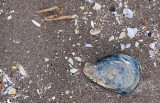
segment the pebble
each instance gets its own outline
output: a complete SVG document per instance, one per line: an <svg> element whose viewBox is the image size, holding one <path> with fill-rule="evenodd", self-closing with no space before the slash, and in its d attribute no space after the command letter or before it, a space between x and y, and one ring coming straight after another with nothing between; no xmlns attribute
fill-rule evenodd
<svg viewBox="0 0 160 103"><path fill-rule="evenodd" d="M92 44L85 44L85 47L93 47Z"/></svg>
<svg viewBox="0 0 160 103"><path fill-rule="evenodd" d="M11 20L12 18L11 14L10 16L7 17L7 20Z"/></svg>
<svg viewBox="0 0 160 103"><path fill-rule="evenodd" d="M109 9L111 12L115 12L116 10L117 9L113 6L112 5Z"/></svg>
<svg viewBox="0 0 160 103"><path fill-rule="evenodd" d="M130 48L131 46L131 44L129 42L127 45L126 43L126 48Z"/></svg>
<svg viewBox="0 0 160 103"><path fill-rule="evenodd" d="M72 58L69 58L68 61L71 65L74 65Z"/></svg>
<svg viewBox="0 0 160 103"><path fill-rule="evenodd" d="M27 74L22 65L20 64L18 64L18 69L21 75L26 76L27 76Z"/></svg>
<svg viewBox="0 0 160 103"><path fill-rule="evenodd" d="M121 32L119 38L120 39L122 39L126 37L126 36L125 32Z"/></svg>
<svg viewBox="0 0 160 103"><path fill-rule="evenodd" d="M125 45L123 44L121 44L121 50L122 52L125 48Z"/></svg>
<svg viewBox="0 0 160 103"><path fill-rule="evenodd" d="M130 39L133 39L137 33L138 31L138 29L136 28L129 28L128 26L127 31L128 31L127 35L128 35Z"/></svg>
<svg viewBox="0 0 160 103"><path fill-rule="evenodd" d="M117 50L119 47L117 44L114 48L114 50Z"/></svg>
<svg viewBox="0 0 160 103"><path fill-rule="evenodd" d="M80 6L80 9L83 10L84 10L84 6Z"/></svg>
<svg viewBox="0 0 160 103"><path fill-rule="evenodd" d="M116 17L117 22L120 24L120 22L119 17Z"/></svg>
<svg viewBox="0 0 160 103"><path fill-rule="evenodd" d="M101 9L101 5L96 2L95 1L95 5L91 8L94 10L98 10Z"/></svg>
<svg viewBox="0 0 160 103"><path fill-rule="evenodd" d="M50 60L47 58L45 58L44 61L47 62Z"/></svg>
<svg viewBox="0 0 160 103"><path fill-rule="evenodd" d="M133 18L133 12L129 9L124 9L123 12L124 15L125 13L125 17L129 18Z"/></svg>
<svg viewBox="0 0 160 103"><path fill-rule="evenodd" d="M79 57L74 57L77 61L81 62L83 60Z"/></svg>
<svg viewBox="0 0 160 103"><path fill-rule="evenodd" d="M96 35L102 32L100 31L102 30L92 29L91 29L90 32L91 35Z"/></svg>
<svg viewBox="0 0 160 103"><path fill-rule="evenodd" d="M150 46L150 48L155 49L155 43L152 43L148 46Z"/></svg>
<svg viewBox="0 0 160 103"><path fill-rule="evenodd" d="M139 42L135 42L135 47L138 47L139 46Z"/></svg>
<svg viewBox="0 0 160 103"><path fill-rule="evenodd" d="M114 36L112 35L109 40L110 41L114 40Z"/></svg>
<svg viewBox="0 0 160 103"><path fill-rule="evenodd" d="M75 73L79 70L74 68L73 68L71 69L70 70L71 73Z"/></svg>
<svg viewBox="0 0 160 103"><path fill-rule="evenodd" d="M155 54L154 53L152 50L149 50L149 54L151 57Z"/></svg>
<svg viewBox="0 0 160 103"><path fill-rule="evenodd" d="M15 70L18 68L16 66L12 66L12 69Z"/></svg>
<svg viewBox="0 0 160 103"><path fill-rule="evenodd" d="M91 23L92 28L94 28L94 22L92 20Z"/></svg>
<svg viewBox="0 0 160 103"><path fill-rule="evenodd" d="M9 96L10 95L16 94L16 89L15 88L11 88L8 92Z"/></svg>
<svg viewBox="0 0 160 103"><path fill-rule="evenodd" d="M69 90L66 90L65 93L66 94L68 95L70 92Z"/></svg>

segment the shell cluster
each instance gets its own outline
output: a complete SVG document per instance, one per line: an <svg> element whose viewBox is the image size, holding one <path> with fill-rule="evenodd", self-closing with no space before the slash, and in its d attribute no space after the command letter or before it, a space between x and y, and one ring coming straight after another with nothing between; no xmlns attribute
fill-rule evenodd
<svg viewBox="0 0 160 103"><path fill-rule="evenodd" d="M122 54L115 54L107 56L102 59L98 59L96 65L94 65L90 63L86 63L84 68L83 69L84 74L90 79L97 83L98 84L108 89L114 90L115 91L119 93L128 94L134 92L135 88L138 86L141 76L141 68L140 64L137 59L131 56L126 55Z"/></svg>

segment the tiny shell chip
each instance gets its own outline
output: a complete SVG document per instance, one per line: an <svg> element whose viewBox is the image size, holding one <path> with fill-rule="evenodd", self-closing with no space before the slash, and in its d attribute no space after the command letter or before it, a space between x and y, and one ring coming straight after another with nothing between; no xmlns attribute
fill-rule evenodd
<svg viewBox="0 0 160 103"><path fill-rule="evenodd" d="M95 2L95 4L92 8L93 10L97 10L101 9L101 5Z"/></svg>
<svg viewBox="0 0 160 103"><path fill-rule="evenodd" d="M84 74L90 79L92 80L98 84L108 89L110 89L115 91L119 93L128 94L134 92L134 91L138 85L141 77L141 67L137 59L131 56L126 55L122 54L115 54L107 56L102 59L98 59L96 65L92 65L91 63L86 63L85 67L83 69Z"/></svg>
<svg viewBox="0 0 160 103"><path fill-rule="evenodd" d="M128 32L127 36L128 35L130 39L133 39L136 35L138 31L138 29L136 28L129 28L128 26L127 30Z"/></svg>
<svg viewBox="0 0 160 103"><path fill-rule="evenodd" d="M96 35L100 33L101 31L102 30L92 29L90 31L91 36L92 35Z"/></svg>
<svg viewBox="0 0 160 103"><path fill-rule="evenodd" d="M125 13L125 16L129 18L133 18L133 12L129 9L124 9L123 12L124 15Z"/></svg>
<svg viewBox="0 0 160 103"><path fill-rule="evenodd" d="M11 88L8 92L9 96L10 95L16 94L16 89L15 88Z"/></svg>

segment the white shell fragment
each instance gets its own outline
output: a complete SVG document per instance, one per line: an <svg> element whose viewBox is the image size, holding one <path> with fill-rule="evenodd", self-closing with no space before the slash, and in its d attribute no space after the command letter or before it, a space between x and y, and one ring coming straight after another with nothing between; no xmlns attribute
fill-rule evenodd
<svg viewBox="0 0 160 103"><path fill-rule="evenodd" d="M123 11L123 15L124 13L126 17L129 18L133 18L133 12L129 9L124 9Z"/></svg>
<svg viewBox="0 0 160 103"><path fill-rule="evenodd" d="M39 27L41 26L42 25L34 20L32 20L32 23L38 27Z"/></svg>
<svg viewBox="0 0 160 103"><path fill-rule="evenodd" d="M121 32L119 38L120 39L122 39L126 37L126 36L125 32Z"/></svg>
<svg viewBox="0 0 160 103"><path fill-rule="evenodd" d="M18 69L21 75L26 76L27 76L27 74L22 65L20 64L18 64Z"/></svg>
<svg viewBox="0 0 160 103"><path fill-rule="evenodd" d="M10 79L7 74L4 74L4 78L9 82L12 84L13 83Z"/></svg>
<svg viewBox="0 0 160 103"><path fill-rule="evenodd" d="M93 10L97 10L101 9L101 5L95 2L95 4L92 8Z"/></svg>
<svg viewBox="0 0 160 103"><path fill-rule="evenodd" d="M131 46L131 44L129 42L127 45L126 43L126 48L130 48Z"/></svg>
<svg viewBox="0 0 160 103"><path fill-rule="evenodd" d="M94 22L92 20L91 23L92 28L94 28Z"/></svg>
<svg viewBox="0 0 160 103"><path fill-rule="evenodd" d="M121 44L121 50L122 52L125 48L125 45L123 44Z"/></svg>
<svg viewBox="0 0 160 103"><path fill-rule="evenodd" d="M139 46L139 42L135 42L135 47L138 47Z"/></svg>
<svg viewBox="0 0 160 103"><path fill-rule="evenodd" d="M152 43L148 46L150 46L150 48L155 49L155 43Z"/></svg>
<svg viewBox="0 0 160 103"><path fill-rule="evenodd" d="M102 32L100 31L102 30L92 29L91 29L90 32L91 35L96 35Z"/></svg>
<svg viewBox="0 0 160 103"><path fill-rule="evenodd" d="M120 24L120 22L119 17L117 17L115 18L118 23Z"/></svg>
<svg viewBox="0 0 160 103"><path fill-rule="evenodd" d="M138 31L138 29L136 28L129 28L128 26L127 30L128 32L127 36L128 35L130 39L133 39L137 33Z"/></svg>
<svg viewBox="0 0 160 103"><path fill-rule="evenodd" d="M114 36L112 35L109 40L110 41L114 40Z"/></svg>
<svg viewBox="0 0 160 103"><path fill-rule="evenodd" d="M13 19L12 18L11 14L10 16L7 17L7 20Z"/></svg>
<svg viewBox="0 0 160 103"><path fill-rule="evenodd" d="M15 88L11 88L8 92L9 96L10 95L16 94L16 89Z"/></svg>
<svg viewBox="0 0 160 103"><path fill-rule="evenodd" d="M83 60L79 57L74 57L77 61L81 62Z"/></svg>
<svg viewBox="0 0 160 103"><path fill-rule="evenodd" d="M74 65L72 58L69 58L68 61L71 65Z"/></svg>
<svg viewBox="0 0 160 103"><path fill-rule="evenodd" d="M85 47L93 47L92 44L85 44Z"/></svg>
<svg viewBox="0 0 160 103"><path fill-rule="evenodd" d="M149 50L149 53L150 57L154 56L154 52L151 50Z"/></svg>
<svg viewBox="0 0 160 103"><path fill-rule="evenodd" d="M72 69L70 69L71 74L72 73L75 73L79 70L74 68Z"/></svg>

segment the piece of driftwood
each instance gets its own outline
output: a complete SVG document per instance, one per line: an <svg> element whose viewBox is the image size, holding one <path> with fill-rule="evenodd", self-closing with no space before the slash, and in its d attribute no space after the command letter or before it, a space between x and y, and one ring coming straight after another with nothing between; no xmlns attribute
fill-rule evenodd
<svg viewBox="0 0 160 103"><path fill-rule="evenodd" d="M56 6L53 7L49 8L37 11L38 15L40 13L42 13L46 12L51 11L59 8Z"/></svg>

